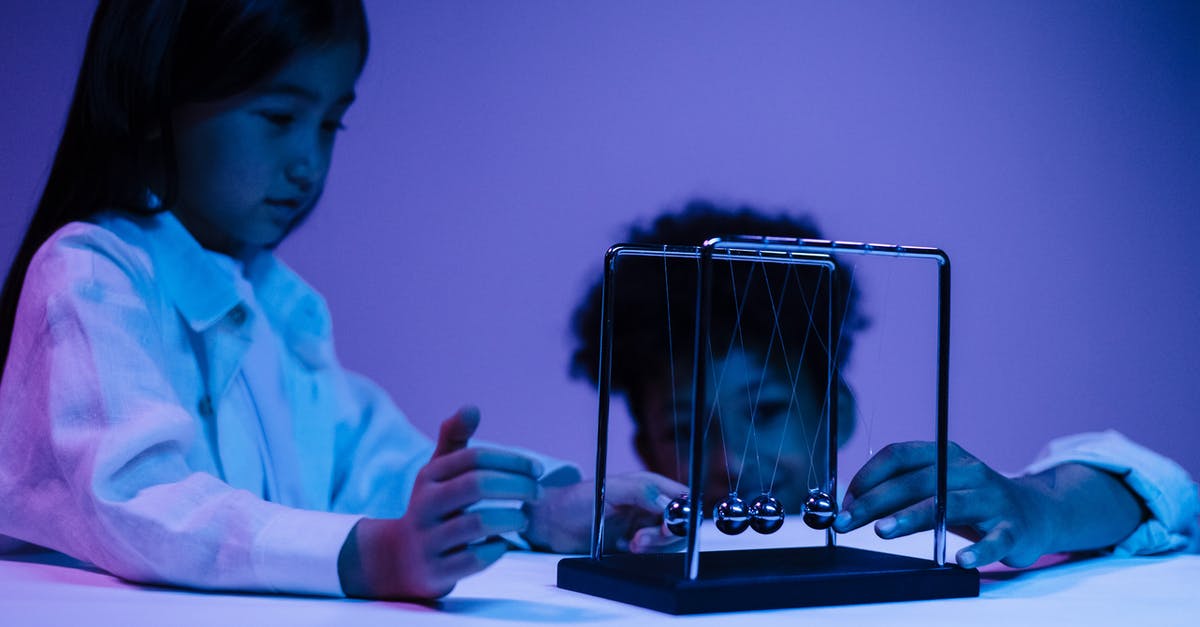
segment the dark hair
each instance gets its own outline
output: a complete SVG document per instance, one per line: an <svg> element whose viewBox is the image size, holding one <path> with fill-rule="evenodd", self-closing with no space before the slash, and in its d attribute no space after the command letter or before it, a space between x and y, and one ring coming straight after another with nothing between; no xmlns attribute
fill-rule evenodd
<svg viewBox="0 0 1200 627"><path fill-rule="evenodd" d="M661 385L669 366L671 338L667 337L666 314L669 306L675 358L684 354L690 364L693 339L696 284L695 268L676 261L665 267L662 261L654 258L655 268L636 258L633 263L642 262L643 271L621 271L614 293L612 392L624 394L635 408L646 385ZM779 265L714 264L711 346L715 357L720 358L737 334L747 348L764 350L773 337L775 309L781 320L809 319L803 298L782 298L780 292L767 289L761 275L750 274L766 271L769 283L779 286L788 275L808 293L807 299L822 289L816 271L789 273ZM762 235L821 239L820 233L811 220L780 214L771 217L749 206L722 207L705 200L692 200L679 212L660 215L648 227L632 226L625 243L698 246L711 237L734 235ZM808 355L824 360L826 353L820 338L841 337L834 352L839 368L847 362L853 343L854 332L866 327L867 321L857 310L858 293L844 271L838 273L832 316L813 315L807 338L802 332L782 335L794 361L800 345L807 342ZM602 284L598 279L575 310L572 325L577 344L571 360L571 375L597 383L599 366ZM825 376L809 366L808 376ZM739 314L737 302L744 303ZM823 388L824 380L815 381Z"/></svg>
<svg viewBox="0 0 1200 627"><path fill-rule="evenodd" d="M85 220L104 209L117 208L154 213L172 205L177 190L171 112L181 104L223 99L241 93L282 67L298 51L345 41L357 41L361 47L361 63L365 62L369 44L365 13L360 0L101 0L90 27L84 56L67 119L45 188L8 272L0 298L0 368L7 359L19 296L34 252L57 230L71 221ZM160 200L150 203L151 191Z"/></svg>

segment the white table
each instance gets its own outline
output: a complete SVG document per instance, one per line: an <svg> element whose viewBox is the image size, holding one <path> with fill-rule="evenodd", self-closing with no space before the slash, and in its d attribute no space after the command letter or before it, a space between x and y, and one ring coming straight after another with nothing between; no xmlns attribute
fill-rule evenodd
<svg viewBox="0 0 1200 627"><path fill-rule="evenodd" d="M368 626L566 624L599 625L656 625L677 620L692 625L833 625L1090 625L1120 625L1124 627L1200 625L1200 554L1145 558L1099 558L1016 572L999 567L984 570L981 598L675 617L563 590L555 587L557 555L511 552L485 572L462 581L452 594L432 608L416 604L283 596L202 593L132 585L59 556L47 555L0 558L0 626L65 625L92 627L146 625L294 626L337 625ZM773 544L815 544L820 537L796 525L768 538L748 536L731 539L705 534L701 539L705 549L744 548ZM843 544L926 557L931 555L931 540L928 534L884 543L868 531L841 538ZM951 554L964 543L956 538L951 544Z"/></svg>

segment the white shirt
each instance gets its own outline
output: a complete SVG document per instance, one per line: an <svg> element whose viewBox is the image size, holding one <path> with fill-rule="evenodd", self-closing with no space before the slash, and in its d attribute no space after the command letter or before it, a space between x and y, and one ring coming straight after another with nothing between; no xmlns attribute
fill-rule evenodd
<svg viewBox="0 0 1200 627"><path fill-rule="evenodd" d="M272 254L262 254L243 269L231 259L203 249L170 213L142 216L110 211L87 223L69 223L45 242L31 262L22 290L0 397L0 533L63 552L129 579L201 588L341 595L336 559L348 533L361 516L394 517L404 513L416 474L432 455L433 442L413 427L378 386L341 368L335 357L328 310L322 298Z"/></svg>
<svg viewBox="0 0 1200 627"><path fill-rule="evenodd" d="M1179 549L1200 550L1200 498L1197 485L1183 468L1173 461L1133 442L1116 431L1077 434L1052 440L1025 473L1034 474L1065 463L1078 463L1098 468L1117 475L1143 503L1149 515L1126 539L1113 548L1114 553L1128 555L1161 553Z"/></svg>

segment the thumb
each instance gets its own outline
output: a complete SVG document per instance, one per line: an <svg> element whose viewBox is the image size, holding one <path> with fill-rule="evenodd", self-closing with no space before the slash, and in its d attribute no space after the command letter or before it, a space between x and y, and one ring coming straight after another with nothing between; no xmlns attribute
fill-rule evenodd
<svg viewBox="0 0 1200 627"><path fill-rule="evenodd" d="M480 419L479 410L473 406L463 406L451 417L442 422L439 431L436 448L433 454L434 458L465 448L479 425Z"/></svg>

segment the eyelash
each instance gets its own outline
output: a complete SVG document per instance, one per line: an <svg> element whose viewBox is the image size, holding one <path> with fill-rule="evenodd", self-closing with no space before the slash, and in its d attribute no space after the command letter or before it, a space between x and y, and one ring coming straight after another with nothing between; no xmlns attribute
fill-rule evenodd
<svg viewBox="0 0 1200 627"><path fill-rule="evenodd" d="M268 123L280 128L285 128L296 121L296 116L292 114L282 113L263 112L261 115ZM328 121L322 122L321 127L323 131L334 133L347 130L345 124L339 120L335 121Z"/></svg>

